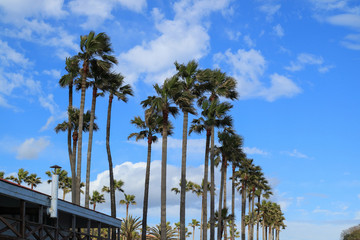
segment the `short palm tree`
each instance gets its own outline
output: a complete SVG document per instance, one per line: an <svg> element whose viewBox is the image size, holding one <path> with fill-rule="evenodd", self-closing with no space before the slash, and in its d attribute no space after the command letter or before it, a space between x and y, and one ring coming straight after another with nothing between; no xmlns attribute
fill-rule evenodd
<svg viewBox="0 0 360 240"><path fill-rule="evenodd" d="M56 170L50 171L46 171L45 173L48 177L52 178L53 173L54 174L56 174L60 177L59 178L58 180L59 184L58 188L63 190L63 200L65 199L65 195L69 192L70 192L72 185L72 178L70 177L68 177L68 172L65 170L57 168ZM46 182L49 184L53 181L50 179Z"/></svg>
<svg viewBox="0 0 360 240"><path fill-rule="evenodd" d="M140 116L136 117L130 122L138 128L141 129L140 132L132 133L128 136L128 139L135 138L136 141L144 139L147 139L148 148L147 151L147 159L145 181L143 207L142 230L142 234L141 239L146 240L147 215L148 209L149 188L150 176L151 154L151 150L152 144L158 140L156 134L160 133L161 129L162 121L162 117L147 110L145 112L145 120L142 120Z"/></svg>
<svg viewBox="0 0 360 240"><path fill-rule="evenodd" d="M200 226L200 222L195 219L194 220L193 218L191 223L189 223L189 226L193 228L192 234L193 236L193 240L196 238L194 238L195 236L195 228L199 226Z"/></svg>
<svg viewBox="0 0 360 240"><path fill-rule="evenodd" d="M5 172L1 171L0 172L0 178L4 178Z"/></svg>
<svg viewBox="0 0 360 240"><path fill-rule="evenodd" d="M17 175L16 177L12 175L6 178L7 179L12 181L18 184L18 185L22 185L20 184L27 179L29 172L24 170L25 169L21 168L18 171Z"/></svg>
<svg viewBox="0 0 360 240"><path fill-rule="evenodd" d="M74 57L66 58L66 64L65 68L67 72L67 74L63 75L59 81L59 85L62 87L67 87L68 85L69 93L69 102L68 109L72 109L73 101L73 87L74 83L77 79L80 74L79 62L79 58L76 56L72 56ZM68 128L67 130L68 134L67 138L68 144L68 150L69 158L71 169L72 178L74 185L72 189L72 202L75 203L75 199L76 193L75 195L76 187L75 189L76 171L76 153L72 153L71 134L72 131L71 126L71 117L69 111L68 114Z"/></svg>
<svg viewBox="0 0 360 240"><path fill-rule="evenodd" d="M147 239L150 240L160 240L164 239L169 240L176 240L177 234L176 230L171 227L169 222L166 223L166 228L165 233L167 234L162 234L163 232L160 225L156 225L155 227L151 227L148 236L147 234Z"/></svg>
<svg viewBox="0 0 360 240"><path fill-rule="evenodd" d="M115 188L114 183L113 166L111 153L110 146L110 129L111 117L112 103L114 96L120 100L124 102L128 102L128 95L133 96L133 92L129 84L124 84L124 77L120 74L111 73L108 77L107 81L104 82L103 90L109 93L109 98L107 114L106 137L106 147L108 159L109 166L110 188L111 215L112 217L116 217Z"/></svg>
<svg viewBox="0 0 360 240"><path fill-rule="evenodd" d="M140 217L134 217L131 215L124 219L123 217L120 230L120 234L127 240L132 240L139 239L139 235L138 230L140 229L141 223Z"/></svg>
<svg viewBox="0 0 360 240"><path fill-rule="evenodd" d="M83 128L84 121L83 117L85 104L85 95L87 80L89 74L90 66L93 60L97 59L104 62L117 62L114 56L109 55L112 51L110 40L108 36L104 33L100 33L96 35L92 30L88 35L82 36L80 38L80 46L81 52L79 52L78 57L82 60L83 64L81 71L81 99L80 104L79 125L79 129ZM77 164L77 170L76 177L77 175L76 188L79 191L76 191L76 204L80 205L80 194L81 172L82 150L82 132L80 131L78 135L78 141ZM108 64L98 64L105 68L109 68Z"/></svg>
<svg viewBox="0 0 360 240"><path fill-rule="evenodd" d="M129 195L124 193L124 199L120 200L120 204L125 205L126 205L126 220L128 217L128 213L129 205L136 205L135 196L136 195Z"/></svg>
<svg viewBox="0 0 360 240"><path fill-rule="evenodd" d="M114 186L115 190L117 190L123 193L124 193L123 186L124 186L124 182L121 179L119 180L114 179ZM103 192L110 193L110 187L108 186L103 186L103 187L101 191Z"/></svg>
<svg viewBox="0 0 360 240"><path fill-rule="evenodd" d="M172 106L173 102L173 98L175 94L179 92L180 86L178 78L174 76L170 79L165 80L162 86L155 84L154 88L158 96L150 96L145 100L141 102L142 106L149 109L150 114L155 113L161 115L163 119L162 140L162 152L161 175L161 228L162 232L166 232L166 180L167 158L167 148L168 124L169 123L168 118L169 114L174 116L178 113L178 109L176 107ZM162 235L162 240L166 239L166 235Z"/></svg>
<svg viewBox="0 0 360 240"><path fill-rule="evenodd" d="M35 187L36 188L38 184L42 183L41 178L36 176L38 175L36 174L30 174L24 181L29 185L31 186L31 190L32 189Z"/></svg>
<svg viewBox="0 0 360 240"><path fill-rule="evenodd" d="M93 210L95 210L97 202L98 203L104 203L105 201L104 195L99 193L99 192L95 190L92 195L89 200L90 204L93 204Z"/></svg>

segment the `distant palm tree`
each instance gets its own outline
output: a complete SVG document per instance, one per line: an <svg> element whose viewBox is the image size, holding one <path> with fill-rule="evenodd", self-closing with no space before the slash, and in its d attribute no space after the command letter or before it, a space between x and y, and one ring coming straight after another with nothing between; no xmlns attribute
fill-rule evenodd
<svg viewBox="0 0 360 240"><path fill-rule="evenodd" d="M85 103L85 95L87 80L89 74L90 64L96 59L105 63L112 62L117 62L114 56L109 55L112 51L110 40L108 36L104 33L100 33L95 36L95 32L91 31L88 35L82 36L80 38L80 47L81 51L78 55L83 62L81 82L81 99L80 104L79 125L79 129L83 129L83 118ZM80 194L81 172L82 150L82 131L79 132L77 159L77 174L76 189L78 190L76 193L76 204L80 205ZM98 64L105 68L111 67L107 64Z"/></svg>
<svg viewBox="0 0 360 240"><path fill-rule="evenodd" d="M120 234L125 237L126 240L132 240L139 239L139 235L138 230L140 229L141 223L140 217L134 217L131 215L124 219L123 217L120 230Z"/></svg>
<svg viewBox="0 0 360 240"><path fill-rule="evenodd" d="M193 218L191 223L189 223L189 226L193 228L192 234L193 236L193 240L196 238L194 238L195 236L195 228L199 226L200 226L200 222L195 219L194 220Z"/></svg>
<svg viewBox="0 0 360 240"><path fill-rule="evenodd" d="M112 217L116 217L116 212L115 191L113 171L113 166L110 147L110 131L111 115L112 103L114 96L120 100L124 102L128 102L128 95L133 96L133 92L129 84L124 85L124 77L120 74L112 73L104 84L103 89L104 91L109 92L109 98L107 114L106 135L106 147L108 159L109 166L110 188L111 215Z"/></svg>
<svg viewBox="0 0 360 240"><path fill-rule="evenodd" d="M114 179L114 186L115 190L117 190L123 193L124 193L123 186L124 186L124 182L121 179L119 180ZM103 192L110 193L110 187L106 186L103 186L102 190L101 191Z"/></svg>
<svg viewBox="0 0 360 240"><path fill-rule="evenodd" d="M152 143L156 142L158 139L156 135L161 132L162 117L147 110L145 110L145 120L142 120L140 116L136 117L130 122L138 128L141 129L140 132L132 133L128 136L128 139L133 138L137 141L146 138L148 146L147 153L147 159L145 181L143 207L142 230L142 234L141 239L146 240L147 215L148 209L149 184L150 180L151 151Z"/></svg>
<svg viewBox="0 0 360 240"><path fill-rule="evenodd" d="M18 171L17 176L18 177L16 177L12 175L6 178L7 179L12 181L18 184L18 185L22 185L20 184L27 179L29 172L24 170L25 169L21 168Z"/></svg>
<svg viewBox="0 0 360 240"><path fill-rule="evenodd" d="M126 220L128 217L128 213L129 205L136 205L135 196L136 195L129 195L124 193L124 197L125 197L124 199L120 200L120 204L125 205L126 205Z"/></svg>
<svg viewBox="0 0 360 240"><path fill-rule="evenodd" d="M104 203L105 201L104 195L99 193L99 192L95 190L94 192L93 190L93 193L89 200L90 200L90 204L93 204L93 210L95 210L97 202L98 203Z"/></svg>
<svg viewBox="0 0 360 240"><path fill-rule="evenodd" d="M59 81L59 86L64 87L68 86L69 92L69 102L68 109L72 109L73 101L73 86L80 73L79 62L79 58L76 56L72 56L74 57L66 58L66 64L65 68L68 73L62 76L60 80ZM67 128L68 134L67 138L68 142L68 151L72 177L72 183L73 181L74 185L72 188L72 202L75 203L76 190L75 186L76 178L76 153L72 152L71 135L72 130L71 127L71 117L69 111L68 114L68 130Z"/></svg>
<svg viewBox="0 0 360 240"><path fill-rule="evenodd" d="M217 222L219 231L221 231L220 234L220 235L222 239L222 235L225 228L224 227L228 222L233 221L234 221L234 215L228 213L228 208L223 208L221 212L221 219L217 210L215 213L215 219Z"/></svg>
<svg viewBox="0 0 360 240"><path fill-rule="evenodd" d="M4 178L5 173L2 171L0 171L0 178Z"/></svg>
<svg viewBox="0 0 360 240"><path fill-rule="evenodd" d="M53 173L54 174L57 174L59 177L58 181L59 185L58 188L63 190L63 200L65 200L65 195L71 191L72 183L72 178L70 177L68 177L68 173L66 170L60 169L55 169L57 170L50 171L46 171L45 173L48 177L52 178ZM53 181L50 179L46 182L49 184Z"/></svg>
<svg viewBox="0 0 360 240"><path fill-rule="evenodd" d="M150 96L145 100L141 102L142 106L145 108L150 108L149 113L155 112L163 117L162 145L162 152L161 175L161 231L166 233L166 181L167 159L167 147L168 125L169 121L168 120L169 114L174 116L178 113L178 109L174 106L172 106L173 102L173 98L175 94L179 92L180 85L178 81L178 78L174 76L170 79L165 80L162 86L155 84L154 88L158 96ZM166 239L166 235L162 235L162 240Z"/></svg>
<svg viewBox="0 0 360 240"><path fill-rule="evenodd" d="M36 176L38 175L36 174L30 174L24 181L29 185L31 186L31 190L32 189L35 187L36 188L38 184L42 183L41 178Z"/></svg>

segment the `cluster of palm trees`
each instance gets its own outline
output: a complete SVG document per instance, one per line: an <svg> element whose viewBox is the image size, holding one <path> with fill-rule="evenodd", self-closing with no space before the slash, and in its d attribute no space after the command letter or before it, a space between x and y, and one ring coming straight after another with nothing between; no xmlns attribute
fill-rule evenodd
<svg viewBox="0 0 360 240"><path fill-rule="evenodd" d="M21 186L22 182L26 183L32 189L36 188L38 184L40 184L42 183L41 178L36 175L38 174L33 173L31 174L27 171L22 168L20 168L16 176L12 175L8 177L5 178L6 179L14 182ZM0 178L3 178L4 180L4 177L5 173L1 171L0 174Z"/></svg>
<svg viewBox="0 0 360 240"><path fill-rule="evenodd" d="M236 80L218 69L200 69L197 62L193 60L185 64L175 62L176 74L164 81L162 85L154 84L155 95L148 97L140 103L144 109L143 117L137 116L132 119L131 123L138 128L139 132L131 133L128 138L135 138L136 141L146 139L148 144L144 191L141 239L146 240L148 236L147 219L149 192L151 153L152 144L158 140L158 135L161 135L162 144L161 169L161 222L158 228L160 233L165 233L169 227L166 218L167 137L173 133L174 129L169 117L175 117L181 112L183 117L181 171L180 187L177 191L180 195L180 215L179 234L181 240L186 240L185 212L186 192L191 191L202 197L201 226L201 240L208 240L208 227L202 227L207 225L209 219L210 240L215 240L215 230L217 226L217 239L228 239L227 235L229 226L230 239L235 239L236 232L235 225L235 189L241 193L241 239L245 240L245 229L247 225L248 240L253 240L256 224L257 240L259 236L259 224L263 225L263 235L272 239L274 230L279 235L280 228L286 226L282 223L284 219L279 206L271 202L269 207L260 198L267 198L271 193L269 185L260 167L254 165L253 160L248 158L242 149L243 141L242 137L238 135L233 127L233 119L229 113L233 106L229 101L237 100ZM81 36L80 46L81 52L75 56L66 59L66 74L58 81L62 87L69 87L68 120L55 127L56 132L63 131L67 132L68 151L71 170L71 182L66 187L72 191L72 203L80 205L82 152L83 132L89 132L86 167L85 197L85 207L89 208L89 204L101 203L103 197L98 191L90 198L90 172L93 132L98 129L95 119L96 98L107 94L109 98L106 129L106 149L109 167L109 187L104 191L110 193L111 215L116 218L115 192L117 188L113 173L113 167L110 146L110 128L112 103L114 96L126 103L127 97L133 95L130 85L125 84L123 76L110 70L117 60L112 54L110 39L105 33L96 34L92 31L87 35ZM203 180L202 185L186 182L187 136L194 133L200 134L205 133L206 141L204 152L204 167ZM221 171L221 178L219 186L218 213L215 212L215 168L219 164ZM91 110L85 113L84 109L86 88L92 87L92 97ZM73 86L82 92L79 110L73 106ZM226 185L228 179L231 179L231 214L228 215ZM232 175L227 177L227 166L232 163ZM161 240L170 239L164 234L160 234ZM215 147L215 134L220 145ZM195 116L189 126L189 119L191 115ZM210 194L210 207L208 208L208 198ZM264 234L268 228L269 235ZM209 175L209 161L210 163L210 178ZM210 213L208 218L208 209Z"/></svg>

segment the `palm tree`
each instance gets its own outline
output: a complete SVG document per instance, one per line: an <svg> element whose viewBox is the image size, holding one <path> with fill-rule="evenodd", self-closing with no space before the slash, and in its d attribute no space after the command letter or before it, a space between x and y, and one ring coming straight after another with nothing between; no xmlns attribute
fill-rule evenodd
<svg viewBox="0 0 360 240"><path fill-rule="evenodd" d="M195 236L195 227L196 227L200 226L200 222L195 219L194 220L193 218L191 223L189 223L189 226L193 228L192 234L193 236L193 240L196 238L194 238Z"/></svg>
<svg viewBox="0 0 360 240"><path fill-rule="evenodd" d="M228 213L228 208L222 208L221 214L220 215L217 210L215 213L215 219L217 222L218 227L218 231L220 231L220 234L222 240L222 235L225 229L224 226L227 225L228 222L233 221L234 221L234 215ZM224 237L224 239L228 239L226 238ZM221 215L221 218L220 216Z"/></svg>
<svg viewBox="0 0 360 240"><path fill-rule="evenodd" d="M114 186L115 190L117 190L123 193L124 193L123 186L124 186L124 182L121 179L119 180L114 179ZM110 187L106 186L103 186L102 190L101 191L103 192L110 193Z"/></svg>
<svg viewBox="0 0 360 240"><path fill-rule="evenodd" d="M29 185L31 186L31 190L32 189L35 187L36 188L38 184L42 183L41 178L36 176L38 175L36 174L30 174L24 181Z"/></svg>
<svg viewBox="0 0 360 240"><path fill-rule="evenodd" d="M83 116L85 103L85 99L86 83L89 72L89 67L93 60L96 59L101 60L107 63L112 62L116 63L116 58L108 54L112 52L110 40L108 36L104 33L100 33L95 36L95 32L91 31L88 35L82 36L80 38L80 47L81 51L78 55L83 62L83 66L81 71L82 75L81 80L81 93L79 125L79 129L83 129ZM77 165L77 170L76 177L77 175L76 188L78 190L80 190L81 174L82 148L82 133L80 130L78 140ZM80 192L76 192L76 204L80 205ZM98 64L105 70L109 68L109 64Z"/></svg>
<svg viewBox="0 0 360 240"><path fill-rule="evenodd" d="M224 97L229 99L234 100L238 98L238 94L236 90L236 80L233 78L226 75L227 74L222 72L218 69L214 70L206 69L207 70L200 71L198 75L198 79L201 84L200 89L210 94L209 99L212 102L216 100L220 97ZM211 189L210 212L210 239L213 240L214 238L214 232L215 224L214 220L215 206L214 189ZM214 187L215 176L214 164L214 146L215 148L214 139L215 132L214 129L215 126L211 126L211 145L210 156L211 170L211 182Z"/></svg>
<svg viewBox="0 0 360 240"><path fill-rule="evenodd" d="M69 102L68 109L72 109L73 99L73 86L74 82L78 77L80 72L79 63L79 58L76 56L72 56L74 57L66 58L66 64L65 68L68 73L62 76L60 80L59 81L59 86L64 87L68 86L69 92ZM68 138L67 136L68 144L68 150L70 165L71 166L72 180L73 185L72 188L72 202L75 203L76 189L75 185L76 175L76 160L75 162L76 157L76 153L72 152L71 135L71 117L69 111L68 112Z"/></svg>
<svg viewBox="0 0 360 240"><path fill-rule="evenodd" d="M149 233L147 237L147 239L152 240L160 240L164 239L169 240L176 240L177 233L176 230L171 227L169 222L166 223L166 228L165 233L167 234L161 234L163 233L162 229L160 225L156 225L155 227L151 227Z"/></svg>
<svg viewBox="0 0 360 240"><path fill-rule="evenodd" d="M5 172L1 171L0 172L0 178L4 178Z"/></svg>
<svg viewBox="0 0 360 240"><path fill-rule="evenodd" d="M142 234L141 239L146 240L147 215L148 209L149 188L150 176L151 154L151 150L152 144L158 140L157 136L154 134L160 133L160 126L163 119L158 115L154 114L149 111L145 111L145 121L139 116L136 117L130 122L138 128L141 129L140 132L132 133L128 136L128 139L133 138L137 141L146 138L148 146L147 153L147 159L146 170L145 181L144 194L143 207L142 230Z"/></svg>
<svg viewBox="0 0 360 240"><path fill-rule="evenodd" d="M245 158L246 159L242 159L242 161L239 167L239 169L235 174L235 176L233 176L237 181L236 185L238 185L238 192L239 190L242 196L241 203L241 240L245 240L245 216L246 202L246 198L247 188L250 181L251 168L253 167L253 161L254 160Z"/></svg>
<svg viewBox="0 0 360 240"><path fill-rule="evenodd" d="M7 179L12 181L18 184L18 185L22 185L20 184L27 179L29 172L24 170L25 169L21 168L18 171L17 176L18 177L16 177L12 175L6 178Z"/></svg>
<svg viewBox="0 0 360 240"><path fill-rule="evenodd" d="M105 201L104 195L99 193L99 192L95 190L94 192L93 190L93 193L89 200L90 200L90 204L93 204L93 210L95 210L97 202L98 203L104 203Z"/></svg>
<svg viewBox="0 0 360 240"><path fill-rule="evenodd" d="M57 168L56 170L50 171L46 171L45 173L48 177L52 178L53 173L54 174L56 174L60 177L59 178L58 180L59 184L58 188L63 190L63 200L65 199L65 195L69 192L71 191L72 185L72 178L70 177L68 177L68 172L65 170ZM53 181L50 179L46 182L49 184Z"/></svg>
<svg viewBox="0 0 360 240"><path fill-rule="evenodd" d="M180 86L177 77L174 76L170 79L166 79L161 87L157 84L154 85L154 88L158 96L150 96L145 100L141 102L144 108L150 108L149 112L152 113L153 112L158 114L162 116L163 120L162 139L162 152L161 175L161 231L166 233L166 180L167 158L167 147L168 125L168 118L169 114L174 116L178 113L178 109L170 104L173 103L172 99L179 90ZM166 235L162 235L162 240L165 240Z"/></svg>
<svg viewBox="0 0 360 240"><path fill-rule="evenodd" d="M195 88L196 78L198 64L195 60L191 60L187 65L175 63L176 68L178 72L177 75L181 80L181 86L180 91L176 94L175 101L176 103L182 111L184 116L183 121L182 151L181 176L181 185L180 208L180 239L185 240L185 220L186 182L186 162L187 146L187 142L188 114L197 114L193 105L193 101L197 96Z"/></svg>
<svg viewBox="0 0 360 240"><path fill-rule="evenodd" d="M70 117L70 130L74 133L72 134L73 142L73 163L77 162L76 161L76 155L78 138L79 134L80 124L80 110L76 108L69 108L68 110L68 114ZM85 132L89 131L91 114L89 110L82 116L83 122L82 126L83 132ZM58 133L61 131L63 132L68 131L69 127L69 122L65 121L56 126L55 128L55 132ZM72 177L71 184L72 194L75 194L74 193L73 189L76 188L75 192L79 191L79 195L81 192L81 184L80 182L80 187L79 189L75 187L74 180L76 181L75 177L73 177L77 175L72 173ZM93 128L94 131L97 131L99 129L96 123L94 123ZM74 204L74 198L72 195L72 201ZM75 169L71 169L72 171Z"/></svg>
<svg viewBox="0 0 360 240"><path fill-rule="evenodd" d="M207 197L208 171L209 148L212 126L221 127L229 126L233 123L231 118L225 114L232 108L232 105L226 102L221 103L217 100L212 102L206 99L202 99L201 103L201 107L202 111L201 113L202 117L193 120L190 128L189 135L193 132L200 133L206 130L206 146L205 153L204 176L204 191L202 204L203 212L203 221L207 223ZM207 229L203 227L203 239L207 240ZM214 189L213 182L211 182L211 189L213 190L213 194L215 194Z"/></svg>
<svg viewBox="0 0 360 240"><path fill-rule="evenodd" d="M136 195L129 195L124 193L124 199L120 200L120 204L125 205L126 205L126 219L128 216L128 211L129 205L136 205L135 196Z"/></svg>
<svg viewBox="0 0 360 240"><path fill-rule="evenodd" d="M110 130L111 116L112 102L115 95L119 100L124 102L128 102L128 95L133 96L133 92L130 85L124 85L124 78L121 74L111 73L109 76L108 80L104 83L104 87L103 87L105 91L109 92L109 98L107 115L106 136L106 147L108 159L109 166L110 184L110 190L111 212L111 216L116 218L116 211L115 192L114 181L113 170L113 166L110 148Z"/></svg>
<svg viewBox="0 0 360 240"><path fill-rule="evenodd" d="M141 223L140 217L134 217L131 215L124 219L123 217L120 231L121 235L125 237L126 240L132 240L139 239L139 234L137 231L140 229Z"/></svg>
<svg viewBox="0 0 360 240"><path fill-rule="evenodd" d="M89 129L89 136L87 154L86 182L85 199L85 207L89 208L89 199L90 177L91 155L92 151L93 129L95 114L96 100L98 96L103 96L103 93L98 94L98 89L100 89L104 86L104 82L109 78L109 70L112 64L116 63L116 59L112 56L108 61L104 61L97 59L92 59L90 62L91 76L92 74L93 81L90 81L90 84L93 88L92 96L91 113Z"/></svg>

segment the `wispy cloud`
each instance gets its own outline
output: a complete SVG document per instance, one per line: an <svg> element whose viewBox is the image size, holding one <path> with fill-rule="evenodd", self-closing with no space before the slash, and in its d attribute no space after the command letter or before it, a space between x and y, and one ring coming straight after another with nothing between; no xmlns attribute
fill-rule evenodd
<svg viewBox="0 0 360 240"><path fill-rule="evenodd" d="M284 36L284 30L280 24L277 24L277 25L273 27L273 31L276 36L280 37L280 38Z"/></svg>
<svg viewBox="0 0 360 240"><path fill-rule="evenodd" d="M269 153L263 150L259 149L255 147L244 147L243 149L246 154L261 155L268 155Z"/></svg>
<svg viewBox="0 0 360 240"><path fill-rule="evenodd" d="M271 21L273 20L273 16L280 10L281 6L281 4L270 3L266 3L266 4L261 5L259 9L262 12L266 14L266 17L267 21Z"/></svg>
<svg viewBox="0 0 360 240"><path fill-rule="evenodd" d="M302 53L298 55L296 61L292 61L290 62L290 66L286 66L285 69L292 72L303 70L307 65L311 65L318 66L318 71L324 73L322 72L326 72L330 69L329 66L323 66L324 60L321 56L317 56L313 54L307 53Z"/></svg>
<svg viewBox="0 0 360 240"><path fill-rule="evenodd" d="M309 159L309 155L308 157L307 155L300 152L296 149L295 149L291 151L284 151L280 153L290 156L291 157L299 158L308 159Z"/></svg>

